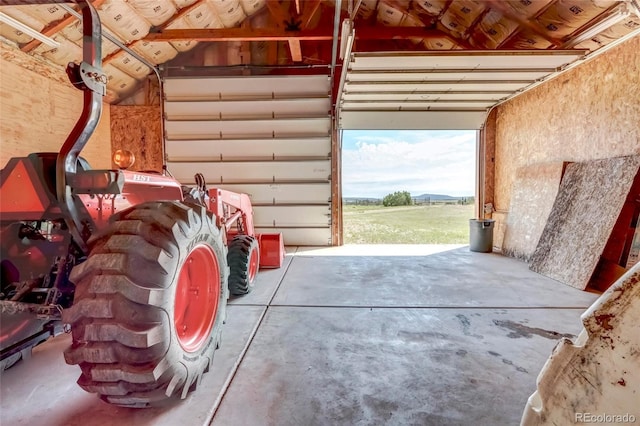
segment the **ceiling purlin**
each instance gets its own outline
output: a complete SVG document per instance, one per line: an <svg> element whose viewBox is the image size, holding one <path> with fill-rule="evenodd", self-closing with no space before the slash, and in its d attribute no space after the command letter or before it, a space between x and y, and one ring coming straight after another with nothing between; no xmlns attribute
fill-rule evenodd
<svg viewBox="0 0 640 426"><path fill-rule="evenodd" d="M68 15L66 17L60 20L53 22L45 27L40 33L48 37L56 34L63 29L77 20L76 16ZM34 39L21 47L22 51L27 53L33 50L43 43L41 41ZM97 8L106 0L93 0L92 5Z"/></svg>

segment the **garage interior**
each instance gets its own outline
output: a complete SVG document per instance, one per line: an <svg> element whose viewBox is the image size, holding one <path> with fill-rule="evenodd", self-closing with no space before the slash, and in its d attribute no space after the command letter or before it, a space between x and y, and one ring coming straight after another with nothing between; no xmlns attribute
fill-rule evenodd
<svg viewBox="0 0 640 426"><path fill-rule="evenodd" d="M640 10L637 0L431 1L93 0L103 25L103 69L108 78L102 118L82 155L96 169L116 168L112 153L123 148L136 155L133 170L169 173L184 184L195 184L194 172L202 172L209 185L250 194L258 232L282 232L288 253L281 269L261 271L251 294L232 298L215 364L192 395L172 406L140 410L110 406L75 385L80 369L65 364L62 353L71 340L65 333L35 348L32 355L1 375L1 424L285 424L555 424L576 423L576 412L640 416L636 402L640 393L640 268L638 264L640 193ZM476 219L494 219L493 253L470 252L468 247L404 246L351 247L342 245L340 161L340 133L348 129L478 130ZM0 163L34 152L57 152L81 113L83 95L70 84L64 69L69 61L82 61L82 26L74 3L33 4L4 0L0 2Z"/></svg>

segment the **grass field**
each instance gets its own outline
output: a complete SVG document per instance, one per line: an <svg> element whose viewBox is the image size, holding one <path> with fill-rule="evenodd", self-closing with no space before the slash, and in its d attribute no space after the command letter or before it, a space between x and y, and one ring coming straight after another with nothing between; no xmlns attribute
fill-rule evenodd
<svg viewBox="0 0 640 426"><path fill-rule="evenodd" d="M443 205L390 207L374 206L344 205L343 210L344 244L469 244L469 219L474 218L474 205Z"/></svg>

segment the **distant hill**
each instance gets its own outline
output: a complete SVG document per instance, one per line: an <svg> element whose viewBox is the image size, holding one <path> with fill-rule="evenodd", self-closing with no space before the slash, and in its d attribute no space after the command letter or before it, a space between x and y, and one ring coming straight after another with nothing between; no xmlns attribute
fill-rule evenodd
<svg viewBox="0 0 640 426"><path fill-rule="evenodd" d="M473 196L466 196L456 197L448 195L440 194L433 194L425 193L417 196L412 196L412 199L419 202L423 202L427 201L436 202L440 201L441 202L464 200L473 199ZM382 202L382 198L364 197L344 197L342 201L346 204L374 204Z"/></svg>
<svg viewBox="0 0 640 426"><path fill-rule="evenodd" d="M411 197L417 200L429 200L433 201L452 200L459 200L463 198L469 198L467 197L455 197L447 195L437 194L431 194L427 193L419 195Z"/></svg>

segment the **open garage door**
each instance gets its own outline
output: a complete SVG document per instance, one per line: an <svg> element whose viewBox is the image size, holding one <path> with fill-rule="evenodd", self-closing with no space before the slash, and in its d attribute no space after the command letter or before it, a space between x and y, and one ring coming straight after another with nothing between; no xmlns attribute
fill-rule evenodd
<svg viewBox="0 0 640 426"><path fill-rule="evenodd" d="M330 84L328 76L210 77L167 78L164 83L164 104L167 168L177 179L186 184L193 184L195 171L203 173L209 185L248 194L253 202L257 232L282 232L287 245L331 245L330 203L331 197Z"/></svg>
<svg viewBox="0 0 640 426"><path fill-rule="evenodd" d="M343 129L378 130L384 129L409 130L415 129L432 130L474 130L482 127L491 106L510 97L582 57L587 52L582 50L565 51L463 51L374 53L355 52L351 54L341 95L339 127Z"/></svg>

